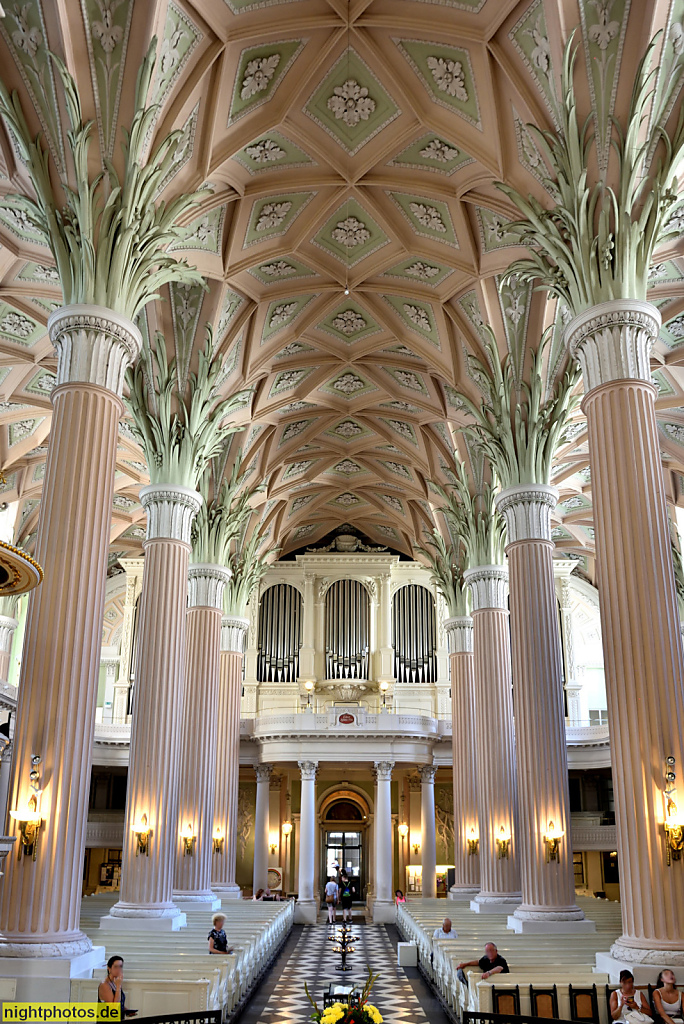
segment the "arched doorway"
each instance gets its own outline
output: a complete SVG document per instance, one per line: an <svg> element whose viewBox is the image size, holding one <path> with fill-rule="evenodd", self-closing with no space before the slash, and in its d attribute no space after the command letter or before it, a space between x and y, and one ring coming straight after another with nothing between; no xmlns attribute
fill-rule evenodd
<svg viewBox="0 0 684 1024"><path fill-rule="evenodd" d="M326 796L321 804L320 813L322 844L321 869L321 884L324 885L328 877L335 872L335 864L346 870L351 878L355 879L355 900L364 900L367 879L368 833L370 807L362 795L351 790L339 790Z"/></svg>

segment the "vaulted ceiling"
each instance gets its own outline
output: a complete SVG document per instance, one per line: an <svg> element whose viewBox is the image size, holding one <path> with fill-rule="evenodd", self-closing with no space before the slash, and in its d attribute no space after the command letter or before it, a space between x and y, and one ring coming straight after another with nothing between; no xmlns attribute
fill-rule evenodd
<svg viewBox="0 0 684 1024"><path fill-rule="evenodd" d="M683 38L681 0L643 4L620 0L83 0L6 0L0 24L3 80L19 91L36 131L42 127L57 167L66 165L63 103L49 62L48 48L62 55L77 80L86 115L97 121L94 171L102 155L118 160L118 126L130 123L135 74L153 34L160 40L153 91L163 101L154 137L182 129L164 197L208 183L210 190L178 251L201 270L209 287L174 286L140 318L145 334L160 329L187 369L210 321L226 363L221 387L228 392L252 383L254 395L240 415L246 429L232 447L242 446L249 477L269 480L258 514L270 522L268 543L285 551L316 541L337 525L351 522L376 542L410 553L415 540L423 543L439 501L428 481L444 479L450 449L469 455L459 428L464 421L456 388L478 399L478 381L467 371L466 352L482 350L482 325L492 324L502 352L520 353L558 321L548 359L562 366L562 318L543 295L515 285L500 290L498 277L518 254L505 225L515 213L493 183L502 179L549 202L541 183L542 158L525 123L553 127L550 101L565 40L579 24L579 91L599 133L626 104L643 44L661 26L667 33L662 72ZM16 539L29 546L36 529L49 435L55 360L44 325L61 296L46 242L1 197L29 186L10 137L0 137L0 453L5 501L20 500ZM653 299L661 307L665 324L654 362L668 498L679 503L684 470L684 263L674 245L653 269ZM594 551L587 437L579 412L558 459L555 481L562 488L555 533L559 554L577 558L590 574ZM147 481L143 456L123 421L112 520L112 559L139 551L145 525L137 490Z"/></svg>

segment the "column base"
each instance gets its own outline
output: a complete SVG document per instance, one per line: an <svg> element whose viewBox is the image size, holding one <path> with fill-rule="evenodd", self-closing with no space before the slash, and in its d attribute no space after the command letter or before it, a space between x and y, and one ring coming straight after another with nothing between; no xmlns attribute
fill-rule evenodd
<svg viewBox="0 0 684 1024"><path fill-rule="evenodd" d="M563 918L559 915L559 919L554 919L552 914L548 915L550 919L531 919L518 917L514 914L507 917L507 928L518 934L559 934L592 933L596 931L595 922L587 919Z"/></svg>
<svg viewBox="0 0 684 1024"><path fill-rule="evenodd" d="M375 899L373 903L372 912L372 917L373 923L395 923L396 919L396 907L393 900L390 901Z"/></svg>
<svg viewBox="0 0 684 1024"><path fill-rule="evenodd" d="M522 895L512 894L498 896L494 895L490 896L476 896L470 903L470 910L475 913L486 914L501 914L520 904L522 900Z"/></svg>
<svg viewBox="0 0 684 1024"><path fill-rule="evenodd" d="M239 886L235 885L231 885L223 886L217 885L212 887L212 891L222 900L238 900L242 898L242 892Z"/></svg>
<svg viewBox="0 0 684 1024"><path fill-rule="evenodd" d="M221 898L212 892L195 894L191 893L174 892L173 895L174 902L183 904L186 912L193 910L214 911L220 909L221 903Z"/></svg>
<svg viewBox="0 0 684 1024"><path fill-rule="evenodd" d="M152 932L156 930L163 932L179 931L187 925L186 914L178 911L175 915L163 917L159 916L153 917L129 916L124 917L109 915L103 916L100 920L100 931L122 932Z"/></svg>
<svg viewBox="0 0 684 1024"><path fill-rule="evenodd" d="M466 898L470 896L474 896L479 892L479 888L477 886L465 887L460 888L455 885L447 892L447 900L456 900L462 898Z"/></svg>
<svg viewBox="0 0 684 1024"><path fill-rule="evenodd" d="M91 946L89 951L75 955L51 956L40 953L40 949L57 948L59 944L26 943L32 952L25 951L16 955L9 955L4 951L10 947L14 949L21 944L0 944L0 978L16 978L17 983L15 999L19 1002L70 1002L70 982L72 978L86 978L105 965L106 955L105 946Z"/></svg>
<svg viewBox="0 0 684 1024"><path fill-rule="evenodd" d="M659 972L665 968L680 969L684 963L684 951L674 951L670 954L666 951L648 950L632 950L660 959L639 962L613 955L616 948L627 949L617 943L611 947L611 952L599 952L595 953L596 961L596 971L608 974L610 983L619 983L619 974L621 970L630 970L634 976L636 986L645 986L649 984L655 984Z"/></svg>
<svg viewBox="0 0 684 1024"><path fill-rule="evenodd" d="M318 903L314 900L309 900L303 901L297 900L295 904L294 919L294 924L301 924L316 925L318 917Z"/></svg>

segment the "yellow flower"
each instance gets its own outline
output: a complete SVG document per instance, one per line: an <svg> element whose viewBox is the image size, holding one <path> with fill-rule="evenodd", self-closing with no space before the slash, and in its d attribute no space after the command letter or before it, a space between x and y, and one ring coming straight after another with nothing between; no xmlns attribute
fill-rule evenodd
<svg viewBox="0 0 684 1024"><path fill-rule="evenodd" d="M382 1024L383 1018L380 1013L376 1007L370 1004L366 1004L364 1008L375 1024Z"/></svg>
<svg viewBox="0 0 684 1024"><path fill-rule="evenodd" d="M348 1005L337 1002L330 1007L326 1008L321 1016L320 1024L334 1024L343 1018L348 1007Z"/></svg>

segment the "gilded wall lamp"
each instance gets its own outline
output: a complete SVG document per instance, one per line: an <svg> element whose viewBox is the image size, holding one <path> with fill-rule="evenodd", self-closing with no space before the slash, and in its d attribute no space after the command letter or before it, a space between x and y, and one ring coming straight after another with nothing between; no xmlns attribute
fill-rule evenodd
<svg viewBox="0 0 684 1024"><path fill-rule="evenodd" d="M412 845L413 851L415 855L417 855L421 847L421 843L418 841L414 839L414 840L411 845Z"/></svg>
<svg viewBox="0 0 684 1024"><path fill-rule="evenodd" d="M17 822L20 838L18 850L18 860L23 856L30 856L35 862L37 853L38 838L42 824L42 817L40 809L40 799L41 795L39 766L42 758L38 755L31 755L31 769L29 775L29 785L32 792L24 807L19 807L14 810L10 811L10 816Z"/></svg>
<svg viewBox="0 0 684 1024"><path fill-rule="evenodd" d="M549 821L547 830L543 837L546 848L546 862L555 861L559 862L560 858L559 853L561 840L565 834L564 831L555 827L553 821Z"/></svg>
<svg viewBox="0 0 684 1024"><path fill-rule="evenodd" d="M665 786L664 790L665 810L664 826L666 838L667 866L671 866L672 861L679 861L684 851L684 815L679 811L677 806L676 775L675 769L676 763L674 756L667 756L666 761Z"/></svg>
<svg viewBox="0 0 684 1024"><path fill-rule="evenodd" d="M497 854L499 859L508 859L510 850L511 832L502 825L498 834L495 838L497 849Z"/></svg>
<svg viewBox="0 0 684 1024"><path fill-rule="evenodd" d="M214 854L223 854L224 844L224 836L220 826L216 826L213 833L212 840L212 848Z"/></svg>
<svg viewBox="0 0 684 1024"><path fill-rule="evenodd" d="M278 833L271 833L269 837L269 848L271 855L275 855L278 848Z"/></svg>
<svg viewBox="0 0 684 1024"><path fill-rule="evenodd" d="M192 823L188 822L185 828L180 833L183 844L183 850L184 856L193 856L196 837Z"/></svg>
<svg viewBox="0 0 684 1024"><path fill-rule="evenodd" d="M136 856L141 855L149 856L149 842L152 831L148 824L148 817L146 813L143 813L135 824L130 828L136 837Z"/></svg>
<svg viewBox="0 0 684 1024"><path fill-rule="evenodd" d="M471 856L479 854L479 837L474 828L471 828L469 836L467 837L468 855Z"/></svg>

